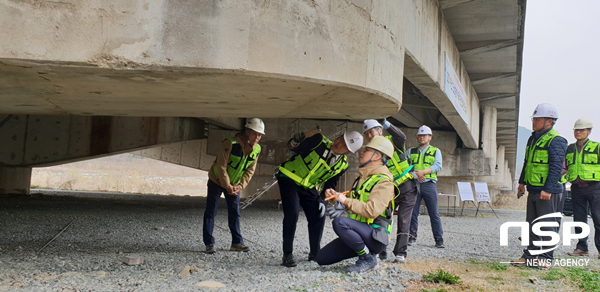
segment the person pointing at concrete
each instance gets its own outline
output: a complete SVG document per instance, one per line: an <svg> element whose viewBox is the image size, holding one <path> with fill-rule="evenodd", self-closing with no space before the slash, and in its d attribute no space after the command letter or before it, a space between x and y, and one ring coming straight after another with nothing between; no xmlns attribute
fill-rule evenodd
<svg viewBox="0 0 600 292"><path fill-rule="evenodd" d="M293 245L300 206L304 210L308 223L308 228L310 249L308 257L308 261L315 260L319 250L325 221L325 214L324 193L318 194L317 185L324 183L323 190L335 188L340 177L348 169L347 154L355 152L362 147L363 140L361 135L355 131L345 133L333 141L319 133L307 138L304 133L298 133L288 141L288 147L295 155L278 167L277 178L281 196L281 200L284 213L283 226L283 251L282 266L293 267L297 265L293 255Z"/></svg>
<svg viewBox="0 0 600 292"><path fill-rule="evenodd" d="M593 126L592 120L584 118L577 120L574 126L574 136L577 141L567 147L565 159L567 170L566 180L571 183L572 200L573 208L573 220L576 222L582 222L587 223L588 209L592 210L591 211L595 231L594 241L597 251L600 252L600 147L600 143L593 141L588 138L591 133ZM587 237L578 240L575 250L567 254L571 256L589 256ZM575 233L581 233L580 228L576 228ZM600 260L600 253L598 256Z"/></svg>
<svg viewBox="0 0 600 292"><path fill-rule="evenodd" d="M398 192L394 198L394 203L398 209L397 220L398 224L395 247L393 251L395 256L394 262L399 263L406 263L407 249L412 213L417 196L417 183L413 175L413 168L408 154L405 148L406 135L398 128L390 123L384 118L381 124L376 120L370 119L363 122L363 135L366 141L369 142L376 137L380 136L384 137L393 143L394 152L390 159L388 159L386 165L392 174L393 182ZM387 253L385 249L378 256L383 260L387 258ZM383 136L383 129L387 130L390 134L389 136Z"/></svg>
<svg viewBox="0 0 600 292"><path fill-rule="evenodd" d="M567 140L559 135L553 128L558 118L558 111L552 104L542 103L537 106L532 116L532 133L527 143L523 168L519 180L518 193L523 193L526 185L528 190L526 220L529 224L529 239L528 246L519 260L515 261L512 265L521 266L526 265L528 259L538 259L540 264L534 267L545 269L549 268L549 264L553 259L553 250L538 254L537 250L552 249L549 245L544 247L533 245L534 241L551 241L551 236L539 236L530 229L535 220L540 221L561 222L554 217L536 220L541 216L557 212L561 209L562 198L564 187L561 179L567 144ZM558 232L559 227L543 227L542 231L549 231Z"/></svg>
<svg viewBox="0 0 600 292"><path fill-rule="evenodd" d="M240 211L239 207L240 199L239 192L247 186L253 175L256 167L258 157L261 151L261 147L258 143L264 133L264 124L262 120L257 118L252 118L247 121L243 132L236 134L235 137L226 139L221 143L221 147L214 162L209 171L209 176L206 206L203 219L203 240L206 247L206 252L211 254L217 252L214 246L215 240L212 235L214 227L214 218L217 213L220 197L224 192L227 205L228 213L228 222L232 237L231 251L249 251L249 247L244 244L240 229Z"/></svg>

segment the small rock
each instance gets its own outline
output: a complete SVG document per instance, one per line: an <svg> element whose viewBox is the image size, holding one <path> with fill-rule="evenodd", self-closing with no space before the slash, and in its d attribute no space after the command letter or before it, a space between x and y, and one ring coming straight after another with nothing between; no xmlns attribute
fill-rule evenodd
<svg viewBox="0 0 600 292"><path fill-rule="evenodd" d="M179 275L184 276L189 276L190 274L190 266L185 266L179 274Z"/></svg>
<svg viewBox="0 0 600 292"><path fill-rule="evenodd" d="M103 271L99 271L95 272L96 276L101 277L101 278L105 277L106 273Z"/></svg>
<svg viewBox="0 0 600 292"><path fill-rule="evenodd" d="M529 281L534 284L538 284L539 282L539 280L535 277L531 277L530 276Z"/></svg>
<svg viewBox="0 0 600 292"><path fill-rule="evenodd" d="M225 285L219 282L211 281L204 281L197 283L196 286L200 287L217 288L222 288L226 287Z"/></svg>
<svg viewBox="0 0 600 292"><path fill-rule="evenodd" d="M126 257L122 257L122 259L123 263L124 263L131 266L132 265L139 265L143 263L143 258L139 256L124 256Z"/></svg>
<svg viewBox="0 0 600 292"><path fill-rule="evenodd" d="M162 227L154 227L154 230L163 230L166 228Z"/></svg>

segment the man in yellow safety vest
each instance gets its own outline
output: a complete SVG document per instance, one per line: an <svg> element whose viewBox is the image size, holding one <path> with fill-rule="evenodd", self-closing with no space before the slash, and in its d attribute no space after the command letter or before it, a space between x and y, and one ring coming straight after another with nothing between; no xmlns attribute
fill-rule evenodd
<svg viewBox="0 0 600 292"><path fill-rule="evenodd" d="M583 222L587 223L588 209L591 213L595 231L594 242L597 250L600 252L600 151L600 143L593 141L588 138L591 133L593 126L592 120L584 118L577 120L574 126L574 136L577 141L567 146L565 161L567 168L567 175L566 180L571 183L571 188L573 211L573 220L576 222ZM567 254L573 256L589 256L587 237L579 239L576 249ZM581 233L581 228L575 227L575 233Z"/></svg>
<svg viewBox="0 0 600 292"><path fill-rule="evenodd" d="M209 171L209 176L206 206L203 219L203 240L206 247L206 253L212 254L216 252L214 245L215 241L212 235L214 226L214 218L217 214L218 206L221 194L225 194L228 212L228 222L232 237L232 242L230 250L247 252L250 248L244 244L240 229L240 212L239 205L240 201L239 192L247 186L253 175L256 167L258 157L261 151L261 147L258 143L264 133L264 124L262 120L257 118L252 118L247 121L244 131L235 135L233 138L226 139L221 143L221 147L214 162Z"/></svg>

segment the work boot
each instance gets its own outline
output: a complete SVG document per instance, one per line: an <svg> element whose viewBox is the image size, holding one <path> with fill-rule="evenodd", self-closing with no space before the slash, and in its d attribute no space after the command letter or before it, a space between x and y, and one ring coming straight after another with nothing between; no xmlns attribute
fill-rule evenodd
<svg viewBox="0 0 600 292"><path fill-rule="evenodd" d="M309 253L308 258L309 263L311 261L315 261L316 263L316 260L317 256L315 255L310 254Z"/></svg>
<svg viewBox="0 0 600 292"><path fill-rule="evenodd" d="M408 241L408 245L411 246L416 243L416 237L414 237L410 236Z"/></svg>
<svg viewBox="0 0 600 292"><path fill-rule="evenodd" d="M348 271L350 272L363 273L374 269L377 267L378 263L376 258L375 255L370 254L366 254L364 255L360 255L359 258L355 264L355 265L351 266Z"/></svg>
<svg viewBox="0 0 600 292"><path fill-rule="evenodd" d="M437 239L435 242L435 247L440 248L445 248L445 246L443 242L443 239Z"/></svg>
<svg viewBox="0 0 600 292"><path fill-rule="evenodd" d="M386 260L388 256L387 253L388 252L384 250L383 252L382 250L381 254L380 252L378 256L380 260Z"/></svg>
<svg viewBox="0 0 600 292"><path fill-rule="evenodd" d="M287 254L284 254L282 259L282 263L281 265L288 267L296 267L297 265L298 264L294 261L293 254L291 253Z"/></svg>
<svg viewBox="0 0 600 292"><path fill-rule="evenodd" d="M235 251L248 252L250 250L248 246L247 246L242 243L237 243L239 244L232 244L230 248L231 251Z"/></svg>
<svg viewBox="0 0 600 292"><path fill-rule="evenodd" d="M206 245L206 249L205 253L209 254L213 254L216 253L216 248L215 250L214 244L208 244L210 245Z"/></svg>
<svg viewBox="0 0 600 292"><path fill-rule="evenodd" d="M576 249L572 252L568 252L567 254L571 256L589 256L589 252L580 249Z"/></svg>
<svg viewBox="0 0 600 292"><path fill-rule="evenodd" d="M406 257L402 255L397 255L395 258L394 263L406 263Z"/></svg>

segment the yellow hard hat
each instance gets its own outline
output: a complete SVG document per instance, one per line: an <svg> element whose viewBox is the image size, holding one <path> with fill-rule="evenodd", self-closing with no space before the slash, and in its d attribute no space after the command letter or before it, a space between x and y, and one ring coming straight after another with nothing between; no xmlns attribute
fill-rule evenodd
<svg viewBox="0 0 600 292"><path fill-rule="evenodd" d="M394 147L391 141L386 138L382 136L375 136L365 147L377 150L381 152L390 158L392 158L394 153Z"/></svg>

